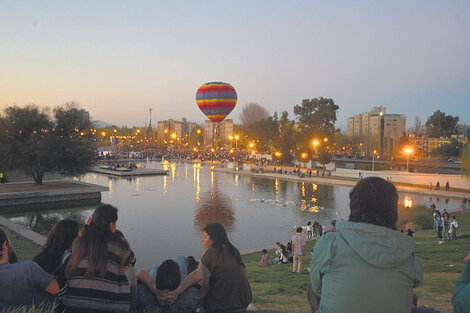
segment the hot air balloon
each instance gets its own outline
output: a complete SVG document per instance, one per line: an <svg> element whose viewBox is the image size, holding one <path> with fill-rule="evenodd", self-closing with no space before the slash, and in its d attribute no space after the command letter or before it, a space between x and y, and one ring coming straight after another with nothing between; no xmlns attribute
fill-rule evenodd
<svg viewBox="0 0 470 313"><path fill-rule="evenodd" d="M198 106L210 121L219 123L223 121L226 117L234 108L237 101L237 94L234 88L230 84L221 82L212 82L201 85L196 94L196 101Z"/></svg>

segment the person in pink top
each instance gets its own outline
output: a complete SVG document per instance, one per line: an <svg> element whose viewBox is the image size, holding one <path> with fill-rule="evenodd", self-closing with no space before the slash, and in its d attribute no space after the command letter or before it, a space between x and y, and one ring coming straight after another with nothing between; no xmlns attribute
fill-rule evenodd
<svg viewBox="0 0 470 313"><path fill-rule="evenodd" d="M305 238L302 234L302 227L298 227L296 231L296 233L292 238L292 244L293 250L292 248L293 260L293 267L292 272L294 273L301 274L302 258L304 254L305 256Z"/></svg>
<svg viewBox="0 0 470 313"><path fill-rule="evenodd" d="M263 267L271 265L275 264L274 263L271 258L269 254L268 254L266 249L263 249L262 251L262 255L261 260L259 264L259 266Z"/></svg>

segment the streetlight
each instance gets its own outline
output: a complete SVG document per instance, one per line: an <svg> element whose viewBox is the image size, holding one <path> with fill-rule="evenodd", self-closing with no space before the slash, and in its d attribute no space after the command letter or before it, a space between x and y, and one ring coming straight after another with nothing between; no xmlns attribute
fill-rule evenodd
<svg viewBox="0 0 470 313"><path fill-rule="evenodd" d="M413 149L409 147L406 147L404 151L406 153L407 157L407 172L409 172L409 156L413 151Z"/></svg>
<svg viewBox="0 0 470 313"><path fill-rule="evenodd" d="M237 148L237 144L239 137L239 135L235 135L234 138L235 136L236 144L236 150Z"/></svg>
<svg viewBox="0 0 470 313"><path fill-rule="evenodd" d="M301 157L303 161L304 165L304 169L306 166L306 160L308 156L308 154L304 152L302 154L301 152Z"/></svg>
<svg viewBox="0 0 470 313"><path fill-rule="evenodd" d="M372 167L372 171L374 171L375 167L374 168L375 162L374 164L375 155L377 152L377 150L373 150L373 154Z"/></svg>
<svg viewBox="0 0 470 313"><path fill-rule="evenodd" d="M319 145L320 144L318 140L313 140L312 144L314 148L314 151L317 156L318 152L317 154L317 148Z"/></svg>

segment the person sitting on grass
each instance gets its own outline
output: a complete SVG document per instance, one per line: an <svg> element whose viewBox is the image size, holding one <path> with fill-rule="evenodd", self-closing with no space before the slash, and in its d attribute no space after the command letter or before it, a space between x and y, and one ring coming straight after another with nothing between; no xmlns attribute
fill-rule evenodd
<svg viewBox="0 0 470 313"><path fill-rule="evenodd" d="M260 263L258 265L262 267L267 267L265 266L273 265L274 263L271 258L269 254L268 254L266 249L263 249L262 251L262 255Z"/></svg>
<svg viewBox="0 0 470 313"><path fill-rule="evenodd" d="M64 269L71 255L71 245L73 241L78 235L78 222L68 219L64 219L55 224L49 233L45 245L44 243L43 251L36 255L33 259L42 269L56 277L61 287L65 285Z"/></svg>
<svg viewBox="0 0 470 313"><path fill-rule="evenodd" d="M72 255L65 269L65 274L67 281L67 287L62 298L62 304L67 308L67 312L78 312L97 311L118 312L129 311L131 303L131 292L136 283L135 274L133 267L136 260L128 242L117 228L118 209L110 205L101 205L95 210L78 237L74 241L72 245Z"/></svg>
<svg viewBox="0 0 470 313"><path fill-rule="evenodd" d="M186 259L180 256L173 260L166 260L158 267L154 266L150 272L141 269L137 274L137 278L139 282L138 287L138 306L139 310L150 310L155 309L160 313L175 313L179 312L184 313L190 313L196 305L199 299L202 280L189 288L178 297L175 302L171 304L162 298L158 299L162 290L167 290L171 291L175 290L186 276L197 268L194 258L190 257ZM153 278L154 270L156 276Z"/></svg>
<svg viewBox="0 0 470 313"><path fill-rule="evenodd" d="M464 258L465 264L463 271L457 281L452 301L453 308L455 313L465 313L470 312L470 253Z"/></svg>
<svg viewBox="0 0 470 313"><path fill-rule="evenodd" d="M398 194L394 185L379 177L369 177L359 181L350 193L350 214L348 222L342 221L336 223L335 231L324 235L317 243L314 249L311 263L309 296L312 312L351 312L372 313L383 312L408 313L412 310L413 288L421 284L423 277L422 267L414 251L415 243L414 239L396 230Z"/></svg>
<svg viewBox="0 0 470 313"><path fill-rule="evenodd" d="M5 308L14 307L33 304L46 306L51 305L56 298L51 295L56 295L59 291L59 285L54 279L52 275L46 272L38 265L32 261L25 261L17 263L17 258L14 250L4 231L0 229L0 312Z"/></svg>

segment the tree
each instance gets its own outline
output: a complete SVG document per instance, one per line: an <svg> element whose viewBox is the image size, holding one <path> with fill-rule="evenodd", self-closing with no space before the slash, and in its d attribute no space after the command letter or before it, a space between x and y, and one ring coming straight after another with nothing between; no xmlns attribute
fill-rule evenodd
<svg viewBox="0 0 470 313"><path fill-rule="evenodd" d="M277 141L276 146L279 148L281 155L280 159L281 163L288 164L292 161L292 156L291 152L296 146L298 136L293 124L293 122L288 119L288 111L283 111L279 122L280 128L280 135Z"/></svg>
<svg viewBox="0 0 470 313"><path fill-rule="evenodd" d="M422 134L422 124L421 120L419 116L415 116L414 124L413 129L413 133L417 136L421 136Z"/></svg>
<svg viewBox="0 0 470 313"><path fill-rule="evenodd" d="M460 142L454 139L449 143L447 143L440 146L435 149L432 153L433 156L439 156L442 158L452 158L450 157L458 158L461 154L462 150L464 146L463 143Z"/></svg>
<svg viewBox="0 0 470 313"><path fill-rule="evenodd" d="M294 106L294 114L296 115L302 129L307 131L310 135L314 134L316 135L325 136L333 134L335 130L334 124L336 120L336 112L339 108L331 98L327 98L319 97L321 98L307 99L303 99L301 105Z"/></svg>
<svg viewBox="0 0 470 313"><path fill-rule="evenodd" d="M246 133L250 138L256 139L260 141L260 148L262 149L267 146L272 147L279 136L279 123L277 118L271 117L257 121L252 124L247 128Z"/></svg>
<svg viewBox="0 0 470 313"><path fill-rule="evenodd" d="M430 136L436 138L443 137L447 137L451 135L457 133L457 124L459 120L458 116L455 117L451 115L447 115L439 110L437 110L427 119L426 126L430 126Z"/></svg>
<svg viewBox="0 0 470 313"><path fill-rule="evenodd" d="M465 174L466 176L470 177L470 145L468 145L462 149L460 158L461 166L461 175Z"/></svg>
<svg viewBox="0 0 470 313"><path fill-rule="evenodd" d="M266 119L269 117L269 113L265 108L260 105L256 103L248 103L243 107L242 111L239 116L240 119L242 124L245 129L257 121L261 120Z"/></svg>
<svg viewBox="0 0 470 313"><path fill-rule="evenodd" d="M324 151L320 153L318 158L318 162L324 166L329 163L330 163L331 159L331 158L330 154Z"/></svg>
<svg viewBox="0 0 470 313"><path fill-rule="evenodd" d="M6 108L0 119L0 154L8 167L12 168L21 169L27 174L32 175L36 184L42 184L43 175L47 172L56 172L68 176L74 176L86 173L95 160L95 154L94 143L91 130L92 126L89 119L82 114L74 104L68 104L54 109L52 121L48 109L41 109L36 105L32 104L22 108L15 106Z"/></svg>

